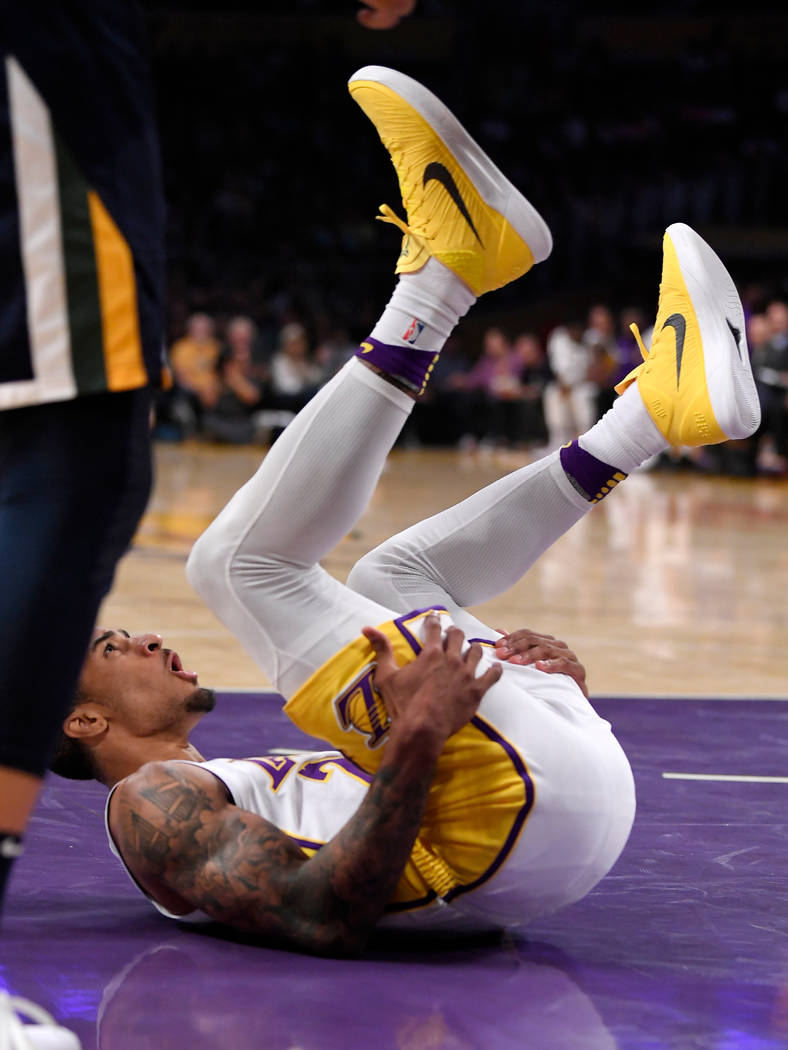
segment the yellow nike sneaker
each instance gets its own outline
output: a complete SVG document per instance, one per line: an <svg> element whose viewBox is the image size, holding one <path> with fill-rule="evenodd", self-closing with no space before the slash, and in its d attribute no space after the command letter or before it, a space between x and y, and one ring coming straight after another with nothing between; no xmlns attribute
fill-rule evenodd
<svg viewBox="0 0 788 1050"><path fill-rule="evenodd" d="M759 400L752 374L746 339L744 314L736 288L724 265L706 242L689 226L679 223L669 226L663 238L663 266L658 311L650 350L646 351L636 325L631 326L645 360L615 387L620 394L635 380L649 414L665 438L673 445L700 446L753 435L760 422Z"/></svg>
<svg viewBox="0 0 788 1050"><path fill-rule="evenodd" d="M404 235L396 273L415 273L433 256L459 276L477 296L509 283L549 256L553 242L548 226L534 208L490 160L442 102L414 79L386 67L368 66L359 70L349 81L349 92L374 124L394 164L408 218L406 223L384 204L378 217L399 227Z"/></svg>

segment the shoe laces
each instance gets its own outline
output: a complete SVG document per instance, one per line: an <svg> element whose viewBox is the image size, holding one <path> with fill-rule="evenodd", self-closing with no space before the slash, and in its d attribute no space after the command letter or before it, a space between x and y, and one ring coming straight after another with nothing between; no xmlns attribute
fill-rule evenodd
<svg viewBox="0 0 788 1050"><path fill-rule="evenodd" d="M380 206L380 214L375 217L380 221L390 223L398 227L404 234L417 237L423 240L433 240L435 235L428 232L427 228L431 220L430 216L420 219L417 214L424 201L424 194L413 194L414 184L411 180L411 173L416 165L409 157L409 152L405 151L401 144L383 139L384 145L389 153L396 171L408 220L407 223L396 214L391 207L385 204Z"/></svg>
<svg viewBox="0 0 788 1050"><path fill-rule="evenodd" d="M633 322L629 327L635 339L644 362L648 360L650 353L645 346L637 323Z"/></svg>
<svg viewBox="0 0 788 1050"><path fill-rule="evenodd" d="M377 220L395 225L405 234L412 236L413 232L406 222L396 214L390 206L384 203L379 206L380 214L376 216Z"/></svg>
<svg viewBox="0 0 788 1050"><path fill-rule="evenodd" d="M394 225L400 229L405 235L409 235L420 240L430 240L434 239L434 234L430 234L426 230L421 230L417 232L400 217L394 211L391 207L386 204L379 205L380 214L376 215L377 220Z"/></svg>
<svg viewBox="0 0 788 1050"><path fill-rule="evenodd" d="M620 395L637 379L644 365L650 358L650 351L646 349L637 323L632 322L629 327L633 334L644 362L634 367L619 383L614 386L614 390Z"/></svg>

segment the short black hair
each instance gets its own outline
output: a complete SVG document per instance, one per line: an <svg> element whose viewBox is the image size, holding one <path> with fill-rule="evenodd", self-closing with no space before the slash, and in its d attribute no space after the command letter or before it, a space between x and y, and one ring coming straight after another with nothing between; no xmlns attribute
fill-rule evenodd
<svg viewBox="0 0 788 1050"><path fill-rule="evenodd" d="M89 749L80 741L69 736L62 730L54 755L49 764L49 769L61 777L74 780L89 780L98 779L97 771L90 755ZM70 709L69 714L73 712L80 703L87 699L78 688Z"/></svg>

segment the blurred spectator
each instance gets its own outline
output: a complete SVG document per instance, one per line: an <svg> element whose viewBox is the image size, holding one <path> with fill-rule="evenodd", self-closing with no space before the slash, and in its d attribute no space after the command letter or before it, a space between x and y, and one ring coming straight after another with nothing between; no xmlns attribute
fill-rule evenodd
<svg viewBox="0 0 788 1050"><path fill-rule="evenodd" d="M754 369L761 405L762 421L758 436L760 441L767 439L766 445L759 450L760 467L770 472L785 472L788 468L788 305L781 301L773 301L767 306L764 322L752 317L748 331L753 339L752 349Z"/></svg>
<svg viewBox="0 0 788 1050"><path fill-rule="evenodd" d="M321 382L320 370L311 359L306 329L301 323L291 322L283 327L279 334L278 348L271 361L271 386L273 407L297 413L309 400Z"/></svg>
<svg viewBox="0 0 788 1050"><path fill-rule="evenodd" d="M449 386L457 392L457 403L466 422L466 427L461 439L465 447L471 447L477 440L487 444L505 443L510 440L511 414L502 405L515 399L520 386L517 359L513 352L510 340L500 327L491 327L486 330L483 337L482 354L470 370L456 373L449 378Z"/></svg>
<svg viewBox="0 0 788 1050"><path fill-rule="evenodd" d="M551 448L559 447L590 428L596 420L596 387L588 378L593 356L592 348L582 341L582 325L577 321L552 330L547 342L547 359L554 378L546 386L544 392L544 412L548 435L548 443Z"/></svg>
<svg viewBox="0 0 788 1050"><path fill-rule="evenodd" d="M156 392L154 401L156 422L154 434L157 439L178 441L191 436L200 428L204 411L213 406L219 394L219 382L216 369L221 347L214 336L214 322L208 314L197 313L190 316L186 323L186 335L174 343L169 354L173 377L173 387Z"/></svg>
<svg viewBox="0 0 788 1050"><path fill-rule="evenodd" d="M456 389L471 390L480 390L487 393L508 388L516 378L510 340L500 327L490 327L484 332L481 356L469 371L454 374L453 384Z"/></svg>
<svg viewBox="0 0 788 1050"><path fill-rule="evenodd" d="M189 317L185 336L174 343L170 351L170 361L176 386L192 397L199 413L199 408L210 407L219 395L219 382L216 368L220 353L220 345L214 334L214 322L208 314L196 313Z"/></svg>
<svg viewBox="0 0 788 1050"><path fill-rule="evenodd" d="M753 313L747 321L747 338L753 369L757 369L762 362L767 349L771 334L771 325L765 313Z"/></svg>
<svg viewBox="0 0 788 1050"><path fill-rule="evenodd" d="M249 371L249 375L259 384L263 384L269 379L269 370L258 347L258 332L257 327L250 317L243 315L235 315L228 323L225 334L226 344L231 351L238 351L238 361L249 362L243 366Z"/></svg>
<svg viewBox="0 0 788 1050"><path fill-rule="evenodd" d="M544 445L547 440L547 431L545 421L543 399L545 387L550 379L550 372L545 353L539 339L532 333L522 333L515 338L513 345L513 353L518 374L519 383L516 402L517 410L513 439L516 445L528 447L535 445Z"/></svg>
<svg viewBox="0 0 788 1050"><path fill-rule="evenodd" d="M250 340L237 338L222 351L217 370L219 390L213 406L203 413L203 434L214 441L236 444L244 444L253 441L256 435L255 411L261 404L262 392L254 376L254 367Z"/></svg>
<svg viewBox="0 0 788 1050"><path fill-rule="evenodd" d="M587 327L583 335L583 343L592 351L587 377L596 388L596 418L601 417L612 405L616 395L613 389L619 368L619 349L616 337L616 327L612 312L606 305L598 304L591 307L587 320Z"/></svg>

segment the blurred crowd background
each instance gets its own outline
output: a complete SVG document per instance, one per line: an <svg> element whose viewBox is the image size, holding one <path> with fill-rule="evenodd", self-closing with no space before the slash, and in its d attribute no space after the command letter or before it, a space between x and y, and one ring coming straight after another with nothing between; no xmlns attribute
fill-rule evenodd
<svg viewBox="0 0 788 1050"><path fill-rule="evenodd" d="M391 291L399 235L372 220L381 201L400 207L395 176L373 127L350 99L344 84L355 69L370 62L393 65L433 88L547 219L556 240L553 256L523 280L483 299L456 331L402 440L406 443L538 450L554 447L587 428L612 402L614 386L641 358L629 325L637 322L647 343L656 305L663 229L673 221L687 221L707 237L729 266L742 294L764 419L755 439L701 452L691 461L678 449L659 464L748 475L785 473L788 466L788 79L785 60L788 14L767 0L752 7L695 0L664 4L507 0L495 4L419 0L415 15L390 33L371 33L354 24L354 0L304 0L178 4L159 0L146 4L157 87L169 212L169 343L175 386L159 398L157 432L160 439L271 442L314 390L337 370L371 329Z"/></svg>

